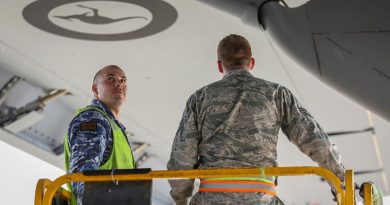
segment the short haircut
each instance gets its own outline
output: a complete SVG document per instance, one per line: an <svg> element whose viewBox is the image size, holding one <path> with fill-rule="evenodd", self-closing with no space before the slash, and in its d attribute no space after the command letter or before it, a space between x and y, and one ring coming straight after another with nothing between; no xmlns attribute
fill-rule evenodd
<svg viewBox="0 0 390 205"><path fill-rule="evenodd" d="M98 82L98 80L103 70L110 68L114 68L121 69L119 66L115 65L109 65L107 66L106 66L100 69L95 75L93 79L93 84L97 84Z"/></svg>
<svg viewBox="0 0 390 205"><path fill-rule="evenodd" d="M252 57L251 47L247 39L246 39L242 36L235 34L230 34L222 39L219 44L218 47L218 60L222 62L222 63L226 68L230 70L233 69L242 68L242 66L245 66L249 64Z"/></svg>

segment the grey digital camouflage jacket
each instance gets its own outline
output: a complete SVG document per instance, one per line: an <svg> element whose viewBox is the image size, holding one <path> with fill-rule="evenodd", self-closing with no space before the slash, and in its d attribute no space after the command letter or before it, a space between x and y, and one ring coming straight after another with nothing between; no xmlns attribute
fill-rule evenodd
<svg viewBox="0 0 390 205"><path fill-rule="evenodd" d="M176 169L195 169L218 168L249 167L272 167L277 166L277 147L278 135L280 128L291 142L295 144L301 151L322 167L328 168L343 180L344 176L344 169L340 162L340 158L335 148L328 139L326 134L313 117L299 102L288 89L278 84L256 78L244 69L237 69L226 74L223 79L197 90L188 100L172 146L171 156L167 166L169 170ZM196 194L192 199L190 204L279 204L275 198L261 193L212 193L202 192ZM178 205L185 204L186 198L192 195L194 180L171 180L171 195Z"/></svg>

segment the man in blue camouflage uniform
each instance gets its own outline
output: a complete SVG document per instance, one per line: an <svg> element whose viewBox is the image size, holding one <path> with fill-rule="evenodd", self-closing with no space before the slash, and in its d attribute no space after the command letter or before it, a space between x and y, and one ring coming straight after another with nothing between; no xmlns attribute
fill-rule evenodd
<svg viewBox="0 0 390 205"><path fill-rule="evenodd" d="M92 90L95 96L90 105L103 111L105 114L94 109L90 109L82 112L73 119L69 126L67 144L69 148L69 162L68 173L74 173L81 172L85 170L98 170L100 166L106 163L109 159L112 153L113 147L113 131L108 117L119 127L122 133L126 133L126 129L118 120L121 107L125 100L127 92L127 81L125 73L117 66L113 65L109 65L97 72L94 78L93 83ZM73 192L77 199L77 204L81 205L84 188L84 182L79 183L72 183ZM130 166L135 166L133 161L129 161Z"/></svg>
<svg viewBox="0 0 390 205"><path fill-rule="evenodd" d="M172 147L171 156L167 166L169 170L190 169L252 167L277 167L277 147L278 135L280 128L291 142L295 144L299 149L322 167L329 169L342 180L344 179L344 169L340 162L340 158L335 148L330 142L327 135L315 120L298 101L288 89L278 84L254 77L248 71L253 69L255 61L253 60L249 42L242 36L231 34L220 41L218 48L218 67L220 72L224 74L223 79L208 85L196 91L188 100L177 132ZM258 176L249 180L240 178L218 179L201 179L200 189L192 198L190 204L197 205L241 204L250 205L258 204L265 205L273 205L284 204L276 197L274 180L266 180ZM183 180L170 180L171 194L177 205L185 205L193 190L193 178Z"/></svg>

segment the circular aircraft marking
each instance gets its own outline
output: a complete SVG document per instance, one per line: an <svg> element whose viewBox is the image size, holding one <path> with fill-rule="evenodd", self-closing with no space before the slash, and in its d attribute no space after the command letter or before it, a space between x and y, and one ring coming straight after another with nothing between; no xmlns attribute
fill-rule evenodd
<svg viewBox="0 0 390 205"><path fill-rule="evenodd" d="M176 21L178 14L174 7L164 1L158 0L116 0L112 1L102 0L38 0L25 7L23 11L23 16L28 23L44 31L67 37L86 40L109 41L137 39L155 34L169 28Z"/></svg>

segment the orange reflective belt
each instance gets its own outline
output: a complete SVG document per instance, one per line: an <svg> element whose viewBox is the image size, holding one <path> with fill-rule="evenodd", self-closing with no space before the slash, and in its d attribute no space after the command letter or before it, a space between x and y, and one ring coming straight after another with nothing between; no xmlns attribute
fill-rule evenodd
<svg viewBox="0 0 390 205"><path fill-rule="evenodd" d="M200 192L258 192L265 193L271 195L276 196L276 190L275 185L274 183L258 181L233 180L211 180L201 179L200 181L201 183L199 189Z"/></svg>

